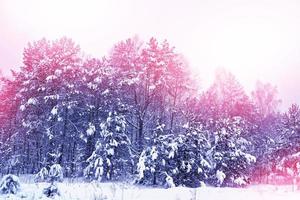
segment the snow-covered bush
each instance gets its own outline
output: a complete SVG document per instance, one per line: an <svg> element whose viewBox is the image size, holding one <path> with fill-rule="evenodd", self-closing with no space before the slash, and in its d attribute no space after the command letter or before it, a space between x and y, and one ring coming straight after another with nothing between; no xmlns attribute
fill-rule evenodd
<svg viewBox="0 0 300 200"><path fill-rule="evenodd" d="M36 182L40 182L47 181L49 173L46 167L43 167L34 177L34 181Z"/></svg>
<svg viewBox="0 0 300 200"><path fill-rule="evenodd" d="M45 167L42 168L34 177L34 181L36 182L40 182L47 181L52 183L53 182L62 182L63 180L63 171L62 167L58 164L54 164L52 165L51 165L49 170Z"/></svg>
<svg viewBox="0 0 300 200"><path fill-rule="evenodd" d="M55 182L57 181L62 182L63 180L63 171L62 167L58 164L55 164L50 167L48 175L50 183L51 182Z"/></svg>
<svg viewBox="0 0 300 200"><path fill-rule="evenodd" d="M55 183L51 183L50 186L49 186L46 188L44 188L43 193L45 195L48 197L53 197L57 195L60 196L60 193L58 188L56 184Z"/></svg>
<svg viewBox="0 0 300 200"><path fill-rule="evenodd" d="M40 172L38 173L41 178L45 178L48 177L48 182L49 180L50 184L48 187L44 188L43 193L44 194L48 197L53 197L57 195L59 196L60 194L59 190L57 186L57 182L62 182L63 180L63 171L62 167L58 164L54 164L50 167L49 172L46 168L42 168Z"/></svg>
<svg viewBox="0 0 300 200"><path fill-rule="evenodd" d="M3 177L0 183L0 193L3 194L16 194L20 189L20 182L18 177L14 175L8 174Z"/></svg>

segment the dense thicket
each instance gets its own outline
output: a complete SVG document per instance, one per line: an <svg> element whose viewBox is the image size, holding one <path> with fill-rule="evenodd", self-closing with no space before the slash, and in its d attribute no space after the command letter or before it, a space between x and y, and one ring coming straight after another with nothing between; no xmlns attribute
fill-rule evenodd
<svg viewBox="0 0 300 200"><path fill-rule="evenodd" d="M19 174L34 174L43 169L48 171L53 164L59 164L63 167L65 176L70 177L84 176L89 179L104 180L118 180L135 178L136 183L144 184L174 186L182 185L193 187L209 184L220 186L227 186L245 185L252 180L263 181L263 177L278 174L293 177L300 171L299 150L300 152L300 108L293 104L286 113L278 112L277 107L280 102L277 98L275 86L258 82L255 90L248 96L234 76L226 70L219 70L212 85L205 91L199 91L183 57L179 54L165 41L160 43L152 37L147 44L135 39L128 39L115 45L108 56L101 59L85 57L79 47L71 39L63 38L55 41L41 40L30 44L24 49L23 64L19 71L12 71L12 79L1 77L0 104L0 170L2 174L12 173Z"/></svg>

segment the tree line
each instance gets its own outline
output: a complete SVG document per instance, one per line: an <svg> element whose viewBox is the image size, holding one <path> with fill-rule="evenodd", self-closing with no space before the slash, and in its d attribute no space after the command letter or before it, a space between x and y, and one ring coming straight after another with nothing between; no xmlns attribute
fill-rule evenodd
<svg viewBox="0 0 300 200"><path fill-rule="evenodd" d="M0 170L2 174L34 174L55 164L62 165L66 177L85 177L90 180L104 181L134 179L138 184L197 187L206 184L221 186L231 186L244 185L253 181L264 182L266 177L297 177L300 171L300 134L300 110L298 104L291 105L287 112L278 112L279 101L276 88L268 83L257 82L256 88L248 95L233 74L223 69L219 69L211 86L203 92L199 89L186 61L167 41L159 42L153 37L147 42L143 42L136 38L127 39L116 44L105 58L94 58L85 56L80 47L67 37L52 41L44 39L28 44L23 53L23 64L19 71L12 71L12 78L1 77L0 104Z"/></svg>

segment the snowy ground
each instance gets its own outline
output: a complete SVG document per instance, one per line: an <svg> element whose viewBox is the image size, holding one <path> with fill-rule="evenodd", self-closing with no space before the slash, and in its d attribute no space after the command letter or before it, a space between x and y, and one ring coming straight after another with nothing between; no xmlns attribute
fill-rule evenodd
<svg viewBox="0 0 300 200"><path fill-rule="evenodd" d="M59 183L58 186L62 195L54 199L69 200L144 200L221 200L271 200L295 200L300 198L300 191L293 191L293 186L281 186L259 185L241 189L233 188L216 188L206 187L195 189L186 188L180 187L167 189L155 188L140 187L132 185L117 183L83 183L66 181L65 183ZM25 181L22 185L22 189L18 195L0 195L0 199L15 200L23 199L28 200L46 199L51 200L42 194L42 190L47 186L47 183L41 183L37 184Z"/></svg>

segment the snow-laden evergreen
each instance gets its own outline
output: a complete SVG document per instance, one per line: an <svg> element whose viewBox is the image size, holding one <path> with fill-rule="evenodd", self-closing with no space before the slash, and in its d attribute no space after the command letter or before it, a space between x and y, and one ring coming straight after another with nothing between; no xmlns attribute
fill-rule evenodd
<svg viewBox="0 0 300 200"><path fill-rule="evenodd" d="M216 184L223 185L245 185L249 180L249 167L256 162L256 158L249 153L249 148L252 144L243 137L247 134L246 130L245 123L240 117L233 117L235 118L222 120L217 122L216 126L217 128L213 134L214 136L212 144L212 148L209 150L213 166L216 172Z"/></svg>
<svg viewBox="0 0 300 200"><path fill-rule="evenodd" d="M126 125L125 116L123 115L121 109L117 111L109 112L107 119L103 123L99 124L101 129L99 138L95 146L95 149L92 154L87 160L88 165L85 170L85 176L92 179L101 180L119 180L122 178L124 179L133 169L133 160L130 147L130 141L126 133Z"/></svg>

